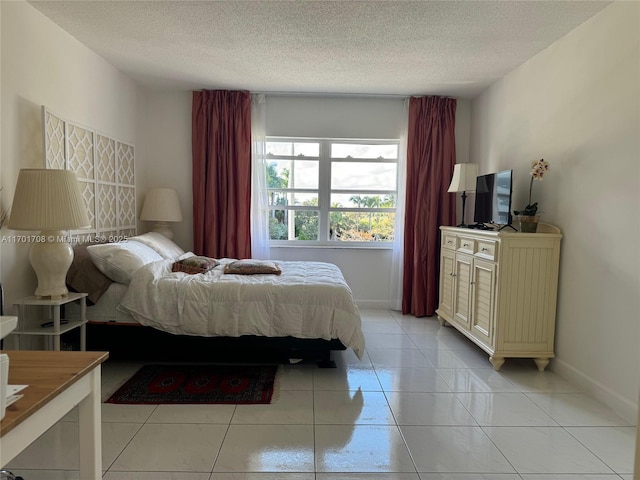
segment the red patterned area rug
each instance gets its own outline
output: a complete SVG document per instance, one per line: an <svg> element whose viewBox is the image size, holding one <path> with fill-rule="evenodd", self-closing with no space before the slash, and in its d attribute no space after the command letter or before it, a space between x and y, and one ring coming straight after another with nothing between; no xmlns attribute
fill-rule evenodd
<svg viewBox="0 0 640 480"><path fill-rule="evenodd" d="M106 403L125 404L269 404L272 398L277 366L202 365L145 365L108 399Z"/></svg>

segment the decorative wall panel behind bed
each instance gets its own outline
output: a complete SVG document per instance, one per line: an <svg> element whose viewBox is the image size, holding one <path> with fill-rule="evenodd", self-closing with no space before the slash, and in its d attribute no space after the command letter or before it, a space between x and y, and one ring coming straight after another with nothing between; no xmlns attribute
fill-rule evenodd
<svg viewBox="0 0 640 480"><path fill-rule="evenodd" d="M134 146L63 118L42 106L43 138L45 157L45 168L70 170L76 173L88 208L92 228L70 232L86 239L98 237L108 241L112 241L136 235L135 151Z"/></svg>

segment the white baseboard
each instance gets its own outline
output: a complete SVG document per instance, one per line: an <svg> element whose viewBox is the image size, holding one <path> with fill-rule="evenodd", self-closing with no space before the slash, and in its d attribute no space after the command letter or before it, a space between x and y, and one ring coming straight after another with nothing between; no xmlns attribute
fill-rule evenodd
<svg viewBox="0 0 640 480"><path fill-rule="evenodd" d="M550 366L550 369L568 381L582 388L601 402L607 405L626 421L633 425L637 423L639 404L621 396L601 383L585 374L573 366L555 357Z"/></svg>
<svg viewBox="0 0 640 480"><path fill-rule="evenodd" d="M389 304L389 300L359 300L355 299L354 302L359 308L376 309L383 309L390 310Z"/></svg>

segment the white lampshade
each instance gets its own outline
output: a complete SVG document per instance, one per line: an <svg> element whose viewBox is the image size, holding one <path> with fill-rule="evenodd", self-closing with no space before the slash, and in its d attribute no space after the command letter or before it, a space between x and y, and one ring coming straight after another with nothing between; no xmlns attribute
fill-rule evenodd
<svg viewBox="0 0 640 480"><path fill-rule="evenodd" d="M455 164L453 176L448 191L449 193L456 192L475 191L477 175L478 171L477 164L471 163L461 163L459 164Z"/></svg>
<svg viewBox="0 0 640 480"><path fill-rule="evenodd" d="M175 190L167 188L156 188L150 190L146 195L143 207L139 219L149 221L178 222L182 221L182 217L178 195Z"/></svg>
<svg viewBox="0 0 640 480"><path fill-rule="evenodd" d="M85 228L91 226L86 204L82 196L76 176L72 171L53 169L21 169L19 174L11 210L8 227L15 230L41 230L40 234L31 238L30 261L38 279L38 286L35 292L36 298L49 297L57 299L67 295L66 275L73 259L73 251L62 230Z"/></svg>
<svg viewBox="0 0 640 480"><path fill-rule="evenodd" d="M90 226L86 203L83 199L75 173L67 170L47 169L23 169L20 170L14 195L8 227L14 230L29 230L33 231L50 230L63 230L83 228Z"/></svg>
<svg viewBox="0 0 640 480"><path fill-rule="evenodd" d="M150 190L146 195L140 218L142 220L156 222L152 231L163 234L169 239L173 238L173 234L167 222L178 222L182 221L182 216L178 196L175 190L167 188L156 188Z"/></svg>

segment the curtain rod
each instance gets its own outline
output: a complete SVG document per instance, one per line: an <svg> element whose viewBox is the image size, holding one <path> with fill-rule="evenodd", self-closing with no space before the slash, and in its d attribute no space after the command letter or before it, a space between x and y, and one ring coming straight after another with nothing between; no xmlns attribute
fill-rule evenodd
<svg viewBox="0 0 640 480"><path fill-rule="evenodd" d="M298 96L321 97L347 97L370 98L379 98L402 99L408 98L412 95L388 94L360 93L343 93L321 92L297 92L289 91L285 92L281 91L253 91L249 90L251 94L262 94L272 96Z"/></svg>
<svg viewBox="0 0 640 480"><path fill-rule="evenodd" d="M368 98L391 99L405 100L414 97L418 98L425 97L436 97L458 99L458 97L448 95L426 94L412 94L408 95L392 94L382 94L364 93L360 94L354 93L342 93L320 92L290 92L268 91L248 91L252 94L261 94L269 96L274 96L323 97L333 97Z"/></svg>
<svg viewBox="0 0 640 480"><path fill-rule="evenodd" d="M253 95L279 96L304 97L333 97L338 98L342 97L357 98L368 98L391 99L405 100L414 97L418 98L423 97L435 97L459 99L458 97L448 95L428 94L386 94L364 93L349 93L327 92L306 92L284 91L255 91L248 89L240 89L248 92ZM192 91L219 90L230 90L228 89L219 89L198 89Z"/></svg>

